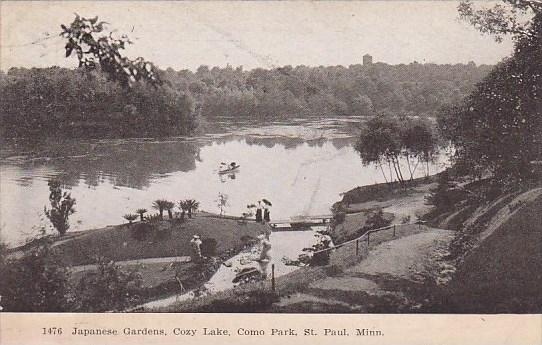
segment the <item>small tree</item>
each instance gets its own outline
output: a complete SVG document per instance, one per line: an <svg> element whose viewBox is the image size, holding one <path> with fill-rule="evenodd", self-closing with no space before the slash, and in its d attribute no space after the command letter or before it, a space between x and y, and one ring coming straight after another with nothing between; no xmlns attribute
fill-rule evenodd
<svg viewBox="0 0 542 345"><path fill-rule="evenodd" d="M50 193L49 198L51 206L51 210L44 206L44 212L46 216L51 222L54 227L62 237L67 232L70 226L69 223L69 216L75 212L74 206L76 203L76 199L72 198L70 193L64 192L62 190L60 182L56 180L51 180L48 182Z"/></svg>
<svg viewBox="0 0 542 345"><path fill-rule="evenodd" d="M99 258L97 271L88 273L83 276L79 282L77 292L78 292L79 310L87 312L100 312L113 310L120 311L128 307L138 300L142 281L139 273L135 271L125 271L112 261L105 260L104 258Z"/></svg>
<svg viewBox="0 0 542 345"><path fill-rule="evenodd" d="M380 208L370 215L368 217L365 224L364 229L365 230L370 230L382 228L388 226L391 222L392 221L386 219L382 210Z"/></svg>
<svg viewBox="0 0 542 345"><path fill-rule="evenodd" d="M217 204L218 207L220 211L220 215L223 216L224 214L224 210L228 205L228 195L219 192L218 195L218 199L216 200Z"/></svg>
<svg viewBox="0 0 542 345"><path fill-rule="evenodd" d="M201 249L201 253L203 257L213 257L217 255L217 243L216 239L212 238L205 238L202 240Z"/></svg>
<svg viewBox="0 0 542 345"><path fill-rule="evenodd" d="M400 137L402 149L402 156L406 159L407 165L410 175L410 180L413 180L414 175L417 168L420 163L426 163L426 177L429 173L429 163L434 160L437 147L437 144L431 126L426 121L418 120L405 119L404 124L401 128L400 133Z"/></svg>
<svg viewBox="0 0 542 345"><path fill-rule="evenodd" d="M168 201L167 201L164 206L164 208L168 213L169 219L172 219L173 217L172 211L175 206L174 202Z"/></svg>
<svg viewBox="0 0 542 345"><path fill-rule="evenodd" d="M129 222L129 225L131 225L133 221L137 220L138 216L137 214L126 214L122 217L125 219Z"/></svg>
<svg viewBox="0 0 542 345"><path fill-rule="evenodd" d="M404 180L399 160L402 150L399 133L400 129L398 124L395 119L382 116L377 116L367 121L362 128L360 135L354 149L359 153L363 165L375 164L379 167L387 184L393 182L393 178L392 167L398 181L403 184ZM389 169L389 178L387 177L383 167L386 163Z"/></svg>
<svg viewBox="0 0 542 345"><path fill-rule="evenodd" d="M187 211L188 213L188 217L191 218L192 218L192 213L197 211L199 207L199 202L193 199L187 199L179 202L179 206L183 211Z"/></svg>
<svg viewBox="0 0 542 345"><path fill-rule="evenodd" d="M139 214L140 218L140 221L143 222L144 220L144 215L147 211L147 209L143 208L141 208L136 210L136 213Z"/></svg>
<svg viewBox="0 0 542 345"><path fill-rule="evenodd" d="M182 200L178 202L179 207L181 210L181 220L184 220L186 212L189 210L189 206L187 202L187 200Z"/></svg>
<svg viewBox="0 0 542 345"><path fill-rule="evenodd" d="M162 199L158 199L153 202L153 208L158 210L159 212L160 219L163 219L163 214L164 210L172 204L170 201Z"/></svg>

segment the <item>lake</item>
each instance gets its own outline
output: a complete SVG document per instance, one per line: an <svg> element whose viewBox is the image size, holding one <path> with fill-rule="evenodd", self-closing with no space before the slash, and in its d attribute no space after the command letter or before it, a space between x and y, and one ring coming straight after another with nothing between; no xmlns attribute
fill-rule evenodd
<svg viewBox="0 0 542 345"><path fill-rule="evenodd" d="M330 214L330 205L341 198L340 194L354 187L384 182L381 172L373 166L364 167L352 146L360 118L336 119L290 119L286 122L275 121L265 125L231 119L218 119L206 127L206 134L191 138L143 139L55 140L43 143L10 142L2 146L0 167L1 209L1 239L11 245L20 244L44 227L51 231L49 223L43 213L44 206L48 206L48 179L58 179L77 201L76 212L70 217L71 231L91 229L125 222L122 216L143 207L154 213L152 201L160 198L175 201L190 198L198 200L202 210L218 213L217 199L219 192L228 196L228 204L225 209L225 214L238 216L247 210L246 206L265 197L272 202L271 219L286 219L300 215ZM232 161L240 163L240 171L231 175L218 175L219 163ZM433 174L442 168L439 163L430 167ZM416 176L424 175L420 168Z"/></svg>

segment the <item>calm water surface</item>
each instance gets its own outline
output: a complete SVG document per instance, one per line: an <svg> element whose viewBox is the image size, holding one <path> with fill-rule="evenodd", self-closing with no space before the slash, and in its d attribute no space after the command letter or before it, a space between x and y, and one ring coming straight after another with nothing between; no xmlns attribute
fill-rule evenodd
<svg viewBox="0 0 542 345"><path fill-rule="evenodd" d="M124 214L133 212L138 208L146 208L152 212L152 201L161 197L174 201L189 198L197 199L204 211L218 212L217 202L218 192L228 195L227 214L239 215L246 210L246 205L265 197L273 202L271 217L275 219L286 219L298 215L327 214L332 203L340 199L340 193L357 186L384 182L380 172L374 167L363 167L353 147L355 126L359 119L336 120L290 120L288 124L278 122L258 127L248 123L234 124L226 119L217 122L207 135L194 138L78 140L40 144L9 143L3 147L0 166L1 210L1 239L11 245L20 244L42 226L50 227L42 209L48 204L48 179L58 178L77 200L76 213L70 218L71 230L83 230L122 223ZM236 175L222 176L217 174L219 162L238 162L242 167ZM431 171L436 172L440 165L433 165Z"/></svg>

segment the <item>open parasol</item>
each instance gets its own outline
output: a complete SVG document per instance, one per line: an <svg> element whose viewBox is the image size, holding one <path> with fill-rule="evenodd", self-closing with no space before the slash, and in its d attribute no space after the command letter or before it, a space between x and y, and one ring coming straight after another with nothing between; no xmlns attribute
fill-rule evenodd
<svg viewBox="0 0 542 345"><path fill-rule="evenodd" d="M272 206L272 203L268 200L264 198L264 199L261 200L267 205L270 206Z"/></svg>

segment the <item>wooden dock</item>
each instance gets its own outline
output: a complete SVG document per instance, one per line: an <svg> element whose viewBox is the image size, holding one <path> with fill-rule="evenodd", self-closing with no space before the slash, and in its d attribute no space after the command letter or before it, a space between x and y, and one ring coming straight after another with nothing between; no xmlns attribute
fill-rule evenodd
<svg viewBox="0 0 542 345"><path fill-rule="evenodd" d="M272 221L268 224L272 227L273 231L304 231L308 230L312 226L324 226L329 224L334 217L331 215L315 215L309 216L296 217L292 219L284 220Z"/></svg>

